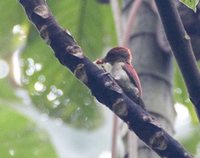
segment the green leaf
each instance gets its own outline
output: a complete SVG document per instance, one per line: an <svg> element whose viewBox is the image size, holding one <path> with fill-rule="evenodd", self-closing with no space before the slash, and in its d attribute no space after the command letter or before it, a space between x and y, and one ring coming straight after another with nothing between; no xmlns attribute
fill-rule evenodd
<svg viewBox="0 0 200 158"><path fill-rule="evenodd" d="M37 157L38 158L42 158L46 157L51 158L55 158L57 157L52 145L51 144L48 137L46 133L40 129L38 129L32 121L26 118L10 108L6 105L1 104L0 107L0 124L1 128L0 133L0 152L1 150L0 156L6 158L14 157L16 158L20 158L24 157L33 158Z"/></svg>
<svg viewBox="0 0 200 158"><path fill-rule="evenodd" d="M188 92L181 74L177 65L176 63L175 65L174 82L174 93L175 101L180 103L186 106L189 112L192 119L192 121L195 125L196 124L199 122L198 119L194 106L191 102L189 98Z"/></svg>
<svg viewBox="0 0 200 158"><path fill-rule="evenodd" d="M0 79L0 88L1 86L0 95L0 99L3 100L1 99L5 100L14 101L19 100L16 96L12 86L10 82L9 77L7 77L3 79Z"/></svg>
<svg viewBox="0 0 200 158"><path fill-rule="evenodd" d="M1 23L0 28L1 29L0 34L0 57L4 57L10 55L15 50L15 46L13 42L14 38L13 27L19 24L25 23L25 16L24 12L21 7L17 1L9 0L5 0L7 1L0 1L0 6L1 14L0 19Z"/></svg>
<svg viewBox="0 0 200 158"><path fill-rule="evenodd" d="M195 155L198 150L198 146L200 142L200 134L199 129L200 131L200 126L192 126L191 125L190 130L187 136L184 136L184 137L180 139L181 143L183 144L186 149L194 155Z"/></svg>
<svg viewBox="0 0 200 158"><path fill-rule="evenodd" d="M4 78L0 78L0 86L2 90L0 92L0 99L5 99L14 100L18 98L15 95L14 89L14 85L12 82L12 70L13 66L11 62L12 60L12 54L14 53L21 43L25 41L26 32L22 33L21 29L26 30L28 29L28 21L25 21L25 16L24 12L22 8L17 1L9 0L5 0L7 1L0 1L0 8L1 12L0 21L1 22L0 27L0 58L1 62L2 60L6 62L9 66L9 74ZM2 67L1 72L4 68ZM23 37L22 39L22 35L23 33Z"/></svg>
<svg viewBox="0 0 200 158"><path fill-rule="evenodd" d="M199 2L199 0L178 0L181 2L187 6L187 7L191 9L195 12L196 12L196 7Z"/></svg>
<svg viewBox="0 0 200 158"><path fill-rule="evenodd" d="M99 4L96 0L74 0L62 1L55 4L55 0L49 0L48 3L56 19L61 26L69 30L82 48L88 57L92 60L94 60L101 55L104 48L116 44L116 40L114 23L113 21L112 12L109 5L103 5Z"/></svg>

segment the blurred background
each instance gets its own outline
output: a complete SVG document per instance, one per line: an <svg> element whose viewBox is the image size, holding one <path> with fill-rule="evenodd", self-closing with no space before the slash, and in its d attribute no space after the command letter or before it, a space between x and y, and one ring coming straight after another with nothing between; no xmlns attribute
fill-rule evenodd
<svg viewBox="0 0 200 158"><path fill-rule="evenodd" d="M55 57L53 52L44 42L39 36L37 31L27 19L23 9L17 1L9 0L4 1L0 1L0 8L1 12L0 21L0 143L0 157L5 158L9 158L13 157L18 158L95 158L110 158L111 152L110 152L112 132L112 114L107 108L96 101L87 88L83 85L63 66L58 61ZM56 2L53 0L47 0L48 3L59 24L70 31L86 54L92 61L103 56L107 50L117 44L117 40L111 7L94 0L64 0ZM196 156L200 156L200 130L194 109L189 99L181 76L175 63L174 64L174 86L173 90L174 104L177 115L174 127L175 127L175 137L191 152Z"/></svg>

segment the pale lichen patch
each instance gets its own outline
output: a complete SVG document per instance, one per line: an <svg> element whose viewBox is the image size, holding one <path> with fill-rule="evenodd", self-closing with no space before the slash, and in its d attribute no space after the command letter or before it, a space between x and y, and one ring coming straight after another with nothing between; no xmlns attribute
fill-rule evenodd
<svg viewBox="0 0 200 158"><path fill-rule="evenodd" d="M112 106L113 111L119 116L123 116L121 117L126 116L128 115L128 111L127 106L123 99L122 98L118 98L114 104Z"/></svg>
<svg viewBox="0 0 200 158"><path fill-rule="evenodd" d="M68 35L72 36L71 32L67 29L65 31Z"/></svg>
<svg viewBox="0 0 200 158"><path fill-rule="evenodd" d="M38 15L44 19L48 18L50 15L49 11L46 5L38 5L40 6L36 6L34 9L34 13Z"/></svg>
<svg viewBox="0 0 200 158"><path fill-rule="evenodd" d="M75 76L83 82L86 83L88 82L88 79L84 66L85 68L84 64L78 64L75 70L74 71Z"/></svg>
<svg viewBox="0 0 200 158"><path fill-rule="evenodd" d="M184 155L186 158L192 158L192 155L188 154L190 153L185 152Z"/></svg>
<svg viewBox="0 0 200 158"><path fill-rule="evenodd" d="M150 122L151 120L151 118L149 116L145 115L143 115L142 118L145 122Z"/></svg>
<svg viewBox="0 0 200 158"><path fill-rule="evenodd" d="M162 150L162 151L166 149L167 147L167 143L164 136L164 132L160 131L158 132L157 132L151 137L149 142L150 146L152 146L153 149Z"/></svg>
<svg viewBox="0 0 200 158"><path fill-rule="evenodd" d="M81 58L85 57L83 55L83 53L80 46L76 45L69 45L71 46L67 46L66 50L68 54L69 53L77 57Z"/></svg>
<svg viewBox="0 0 200 158"><path fill-rule="evenodd" d="M185 32L184 39L189 40L190 40L190 36L186 33Z"/></svg>
<svg viewBox="0 0 200 158"><path fill-rule="evenodd" d="M146 113L142 113L142 117L143 121L150 123L158 127L162 127L161 126L157 120L151 116L149 115L144 114Z"/></svg>
<svg viewBox="0 0 200 158"><path fill-rule="evenodd" d="M47 44L50 45L51 43L50 36L49 38L49 33L47 27L47 25L44 25L40 28L39 33L40 31L40 35Z"/></svg>
<svg viewBox="0 0 200 158"><path fill-rule="evenodd" d="M122 90L115 81L110 74L111 73L106 72L102 74L107 76L107 78L105 78L105 82L104 83L105 87L120 94L124 93L123 92Z"/></svg>
<svg viewBox="0 0 200 158"><path fill-rule="evenodd" d="M105 87L109 87L113 85L113 81L111 80L105 82Z"/></svg>

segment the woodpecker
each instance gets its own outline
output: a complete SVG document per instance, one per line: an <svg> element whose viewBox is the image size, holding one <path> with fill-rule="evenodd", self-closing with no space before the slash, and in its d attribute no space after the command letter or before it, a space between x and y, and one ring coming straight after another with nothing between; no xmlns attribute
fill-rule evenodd
<svg viewBox="0 0 200 158"><path fill-rule="evenodd" d="M101 65L105 70L106 71L110 73L111 75L116 81L128 97L138 104L142 107L144 108L144 104L141 98L142 94L142 90L140 81L137 73L131 63L132 59L132 55L130 50L128 48L122 47L115 47L108 51L108 52L104 58L96 61L96 64Z"/></svg>
<svg viewBox="0 0 200 158"><path fill-rule="evenodd" d="M104 69L107 72L111 74L111 75L116 81L122 89L127 96L133 101L139 105L144 109L145 109L144 103L143 102L141 98L142 94L142 90L140 81L137 73L131 63L132 59L132 55L130 50L128 48L122 47L115 47L108 51L108 52L104 58L100 59L95 62L99 67ZM117 156L117 149L116 145L117 133L119 124L116 116L114 116L113 123L112 154L112 158L116 158ZM125 126L125 131L128 131L123 134L122 138L129 137L129 138L133 137L131 132L130 131L129 132L127 127L122 124L121 129L122 130ZM130 151L125 151L125 158L128 154L131 158L132 149L134 149L133 144L134 143L129 143L133 140L131 138L128 142Z"/></svg>

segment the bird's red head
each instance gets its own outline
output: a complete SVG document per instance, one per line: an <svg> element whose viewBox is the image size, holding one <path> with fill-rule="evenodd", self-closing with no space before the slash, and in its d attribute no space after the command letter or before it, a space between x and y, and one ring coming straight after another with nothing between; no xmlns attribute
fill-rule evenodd
<svg viewBox="0 0 200 158"><path fill-rule="evenodd" d="M114 47L116 48L112 48L107 54L104 59L101 60L106 63L107 62L111 64L115 63L116 62L124 62L131 63L132 57L132 55L129 49L124 47Z"/></svg>

